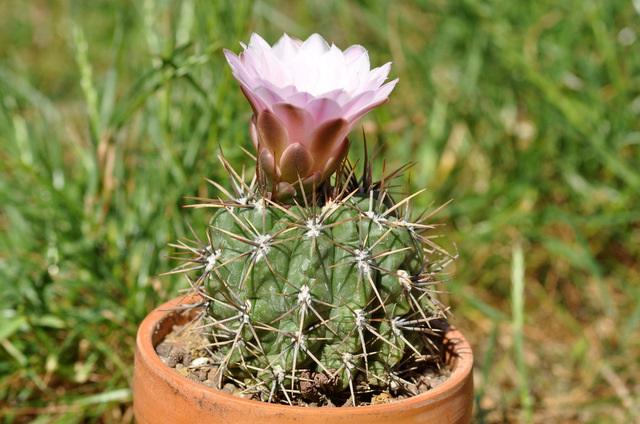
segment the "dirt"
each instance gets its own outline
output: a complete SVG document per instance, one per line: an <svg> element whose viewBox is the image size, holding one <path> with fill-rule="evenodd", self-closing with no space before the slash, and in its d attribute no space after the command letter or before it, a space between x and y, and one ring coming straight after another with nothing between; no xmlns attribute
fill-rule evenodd
<svg viewBox="0 0 640 424"><path fill-rule="evenodd" d="M261 400L257 393L248 393L238 385L226 378L220 380L219 370L212 358L208 345L208 339L196 332L185 331L184 326L174 326L172 330L156 348L156 352L163 362L180 374L207 387L246 399ZM420 364L408 362L405 366L408 377L394 389L383 390L369 385L361 379L356 380L354 389L357 406L381 404L404 399L413 395L423 393L437 386L446 380L450 374L448 366L437 366L437 364ZM302 371L298 390L300 394L290 399L292 404L300 406L321 407L354 406L349 390L329 396L325 393L331 393L330 388L336 384L338 377L326 372L319 372ZM283 399L281 403L288 404L287 400Z"/></svg>

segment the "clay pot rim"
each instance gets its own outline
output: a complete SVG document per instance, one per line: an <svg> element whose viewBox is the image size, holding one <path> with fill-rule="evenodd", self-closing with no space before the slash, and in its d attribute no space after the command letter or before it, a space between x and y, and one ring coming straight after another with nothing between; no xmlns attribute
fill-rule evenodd
<svg viewBox="0 0 640 424"><path fill-rule="evenodd" d="M293 411L302 415L311 414L326 414L339 416L347 411L351 414L362 415L395 407L404 408L410 407L415 404L422 404L426 401L436 402L461 385L464 380L471 377L473 362L473 355L470 344L454 326L447 327L445 338L453 343L457 356L455 368L448 379L436 387L424 393L404 399L382 404L374 405L326 408L275 404L253 400L245 399L218 391L191 380L181 375L164 363L156 353L152 341L154 330L160 328L161 322L173 313L180 312L175 309L180 302L184 303L184 297L177 297L157 308L145 317L139 328L136 340L141 359L146 362L156 374L161 375L167 380L186 391L192 391L200 394L204 397L214 397L238 406L253 407L257 404L273 413L289 413Z"/></svg>

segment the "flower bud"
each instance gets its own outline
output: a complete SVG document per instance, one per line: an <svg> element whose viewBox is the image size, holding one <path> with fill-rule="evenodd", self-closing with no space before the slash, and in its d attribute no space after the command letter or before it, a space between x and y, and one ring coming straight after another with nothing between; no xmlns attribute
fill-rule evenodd
<svg viewBox="0 0 640 424"><path fill-rule="evenodd" d="M304 42L285 35L272 47L257 34L253 34L248 46L241 43L244 51L237 55L228 50L224 51L227 60L254 112L250 130L252 141L257 152L259 168L269 182L280 189L289 191L301 181L305 187L317 186L333 174L348 152L347 136L364 114L385 102L398 80L385 83L390 70L390 62L371 71L367 51L360 45L351 46L343 52L334 45L330 46L319 34L313 34Z"/></svg>

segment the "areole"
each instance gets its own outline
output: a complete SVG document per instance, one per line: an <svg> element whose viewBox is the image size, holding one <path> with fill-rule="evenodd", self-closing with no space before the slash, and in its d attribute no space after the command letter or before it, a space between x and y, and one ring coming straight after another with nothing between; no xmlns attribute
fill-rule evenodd
<svg viewBox="0 0 640 424"><path fill-rule="evenodd" d="M138 331L134 373L133 394L135 416L139 424L222 423L324 423L328 424L357 423L375 424L428 423L468 424L471 419L473 399L473 379L472 374L473 356L471 348L462 334L452 327L445 330L445 358L452 370L451 376L439 386L423 394L414 397L385 404L359 407L315 408L271 404L239 398L211 389L180 375L163 363L156 353L155 348L170 331L174 325L187 323L189 316L173 309L181 298L176 298L149 314L142 323Z"/></svg>

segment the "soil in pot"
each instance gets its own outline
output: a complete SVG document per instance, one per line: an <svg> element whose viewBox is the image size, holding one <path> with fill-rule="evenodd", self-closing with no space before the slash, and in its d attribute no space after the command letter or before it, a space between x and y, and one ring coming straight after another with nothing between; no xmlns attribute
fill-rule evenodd
<svg viewBox="0 0 640 424"><path fill-rule="evenodd" d="M188 323L181 325L174 325L171 332L156 346L156 352L162 361L181 375L204 386L245 399L261 400L259 395L254 391L243 389L241 385L228 378L224 378L221 383L219 373L209 341L203 333L190 330L198 323ZM435 336L430 339L443 354L441 358L435 359L431 362L418 362L409 358L403 364L398 374L403 377L394 388L382 388L368 385L365 381L360 380L355 388L355 395L356 406L376 405L400 400L426 392L444 382L451 374L449 367L444 361L444 347L442 343L443 338ZM325 372L319 373L305 371L302 376L298 389L289 399L272 399L272 402L310 407L332 407L353 406L353 400L348 390L338 393L331 393L332 377ZM446 326L445 322L435 322L434 328Z"/></svg>

